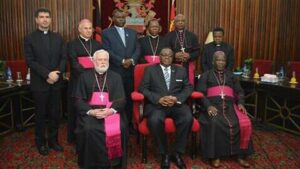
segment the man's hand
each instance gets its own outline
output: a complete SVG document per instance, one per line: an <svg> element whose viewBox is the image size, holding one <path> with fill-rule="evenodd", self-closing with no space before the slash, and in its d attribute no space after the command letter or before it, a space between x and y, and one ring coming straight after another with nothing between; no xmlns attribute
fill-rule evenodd
<svg viewBox="0 0 300 169"><path fill-rule="evenodd" d="M178 62L182 62L184 58L183 52L178 52L176 53L175 54L175 61Z"/></svg>
<svg viewBox="0 0 300 169"><path fill-rule="evenodd" d="M243 112L244 114L248 114L246 108L241 104L238 105L239 110Z"/></svg>
<svg viewBox="0 0 300 169"><path fill-rule="evenodd" d="M217 111L216 107L213 106L209 106L207 110L208 114L208 115L212 117L212 116L216 116L218 113L217 114L218 110Z"/></svg>
<svg viewBox="0 0 300 169"><path fill-rule="evenodd" d="M50 79L54 82L58 81L59 77L60 71L51 71L48 75L48 79Z"/></svg>
<svg viewBox="0 0 300 169"><path fill-rule="evenodd" d="M48 84L54 84L56 82L52 80L53 79L48 78L47 81Z"/></svg>
<svg viewBox="0 0 300 169"><path fill-rule="evenodd" d="M132 61L129 57L128 59L124 59L124 62L122 64L125 69L129 68L132 64Z"/></svg>
<svg viewBox="0 0 300 169"><path fill-rule="evenodd" d="M90 115L96 117L98 119L102 119L113 114L113 111L109 108L106 108L102 109L94 109L90 111Z"/></svg>
<svg viewBox="0 0 300 169"><path fill-rule="evenodd" d="M170 107L174 106L177 102L177 98L173 96L165 96L161 98L160 97L159 102L162 106L166 106Z"/></svg>
<svg viewBox="0 0 300 169"><path fill-rule="evenodd" d="M190 54L185 52L182 52L183 55L182 62L188 62L190 58Z"/></svg>

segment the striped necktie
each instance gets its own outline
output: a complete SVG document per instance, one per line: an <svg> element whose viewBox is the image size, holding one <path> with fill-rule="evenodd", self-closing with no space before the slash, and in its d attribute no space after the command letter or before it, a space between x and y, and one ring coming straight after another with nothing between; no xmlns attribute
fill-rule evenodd
<svg viewBox="0 0 300 169"><path fill-rule="evenodd" d="M169 69L165 67L164 70L164 76L166 84L166 85L169 91L170 83L170 74L168 70Z"/></svg>

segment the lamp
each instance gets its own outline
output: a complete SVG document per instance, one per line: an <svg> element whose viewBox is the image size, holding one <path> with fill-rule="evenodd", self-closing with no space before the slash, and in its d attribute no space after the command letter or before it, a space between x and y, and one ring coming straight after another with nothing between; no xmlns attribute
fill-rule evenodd
<svg viewBox="0 0 300 169"><path fill-rule="evenodd" d="M214 32L210 31L207 36L205 43L206 44L211 43L209 42L213 42L213 33Z"/></svg>

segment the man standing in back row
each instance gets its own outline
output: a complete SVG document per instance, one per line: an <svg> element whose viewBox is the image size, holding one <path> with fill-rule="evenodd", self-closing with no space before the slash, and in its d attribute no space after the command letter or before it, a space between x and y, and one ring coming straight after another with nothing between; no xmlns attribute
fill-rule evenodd
<svg viewBox="0 0 300 169"><path fill-rule="evenodd" d="M205 72L211 69L213 69L213 56L216 51L222 51L225 53L226 57L226 61L227 65L226 64L226 69L230 71L233 71L234 63L234 55L233 48L228 44L224 42L223 43L224 31L222 28L218 27L213 30L213 42L209 43L204 46L203 55L201 59L202 68L203 72Z"/></svg>
<svg viewBox="0 0 300 169"><path fill-rule="evenodd" d="M175 30L167 34L165 38L166 42L166 46L171 48L175 54L175 57L173 61L174 63L181 64L185 67L188 73L190 82L193 84L194 80L194 66L193 61L197 59L200 54L200 46L198 42L197 36L193 33L189 31L185 28L185 23L186 17L182 14L177 14L174 21L175 25Z"/></svg>
<svg viewBox="0 0 300 169"><path fill-rule="evenodd" d="M30 87L35 103L36 108L35 121L35 142L39 152L42 155L48 155L48 147L56 151L63 151L63 147L58 144L58 133L60 114L61 92L62 75L65 69L66 57L63 40L60 35L49 30L51 22L51 13L49 9L43 8L39 8L35 13L35 20L38 26L38 29L25 37L24 47L25 53L25 57L28 67L31 69L30 74L31 80ZM46 131L47 119L48 121L48 136L46 139Z"/></svg>
<svg viewBox="0 0 300 169"><path fill-rule="evenodd" d="M68 44L68 54L70 62L71 70L71 74L69 83L68 94L68 135L67 139L69 143L75 142L75 136L74 131L76 127L76 118L77 116L74 109L74 91L79 77L81 73L88 69L93 69L94 66L92 61L92 57L95 51L101 49L101 44L92 38L93 34L93 26L90 20L86 19L82 19L79 23L78 28L79 34L80 35Z"/></svg>
<svg viewBox="0 0 300 169"><path fill-rule="evenodd" d="M140 46L137 39L137 35L136 31L132 30L133 29L124 28L126 20L125 19L125 13L119 9L115 9L112 14L113 16L113 20L114 26L111 27L103 31L102 37L103 39L103 48L109 52L110 57L109 61L111 66L108 68L114 71L121 75L123 82L124 87L127 100L126 101L126 111L127 117L131 130L133 126L131 122L132 120L132 107L133 107L130 94L133 90L133 75L134 65L138 62L140 54Z"/></svg>

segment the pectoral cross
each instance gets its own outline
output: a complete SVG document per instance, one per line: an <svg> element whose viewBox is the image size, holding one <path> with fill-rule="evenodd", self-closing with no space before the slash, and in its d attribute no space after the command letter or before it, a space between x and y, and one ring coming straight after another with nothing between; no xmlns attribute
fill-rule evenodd
<svg viewBox="0 0 300 169"><path fill-rule="evenodd" d="M223 90L220 95L222 100L224 100L225 96L225 93L224 95Z"/></svg>
<svg viewBox="0 0 300 169"><path fill-rule="evenodd" d="M155 57L157 56L153 55L152 58L153 63L155 61Z"/></svg>
<svg viewBox="0 0 300 169"><path fill-rule="evenodd" d="M185 52L185 48L183 46L180 50L184 53Z"/></svg>
<svg viewBox="0 0 300 169"><path fill-rule="evenodd" d="M100 97L101 102L105 101L104 100L104 97L102 93L101 92Z"/></svg>

